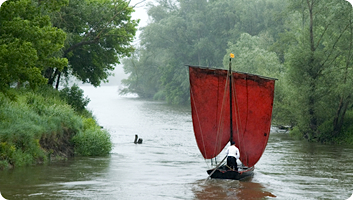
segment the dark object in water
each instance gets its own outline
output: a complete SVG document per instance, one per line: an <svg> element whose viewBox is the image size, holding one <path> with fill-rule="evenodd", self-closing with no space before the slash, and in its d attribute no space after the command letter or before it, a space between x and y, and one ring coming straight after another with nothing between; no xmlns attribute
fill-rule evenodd
<svg viewBox="0 0 353 200"><path fill-rule="evenodd" d="M138 138L138 136L136 133L134 143L137 144L142 144L143 139L142 138Z"/></svg>

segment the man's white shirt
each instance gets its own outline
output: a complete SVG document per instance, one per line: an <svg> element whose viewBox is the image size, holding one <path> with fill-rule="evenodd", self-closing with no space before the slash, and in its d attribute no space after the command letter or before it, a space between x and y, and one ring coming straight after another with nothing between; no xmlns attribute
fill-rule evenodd
<svg viewBox="0 0 353 200"><path fill-rule="evenodd" d="M232 156L236 158L237 159L239 159L240 155L239 150L236 146L232 145L230 146L229 146L226 153L227 153L227 156Z"/></svg>

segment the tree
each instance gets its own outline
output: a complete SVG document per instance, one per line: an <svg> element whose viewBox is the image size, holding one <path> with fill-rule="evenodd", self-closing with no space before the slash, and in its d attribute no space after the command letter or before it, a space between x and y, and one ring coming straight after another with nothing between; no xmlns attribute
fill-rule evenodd
<svg viewBox="0 0 353 200"><path fill-rule="evenodd" d="M47 4L38 4L38 2L27 0L9 0L1 5L0 20L0 91L4 91L13 83L28 83L30 87L35 87L38 85L45 83L46 79L41 74L42 70L49 66L55 67L61 70L67 63L67 59L61 58L56 54L63 46L65 38L65 33L60 29L52 27L49 16L40 14L43 7L49 12L54 10L62 5L65 1L48 1Z"/></svg>
<svg viewBox="0 0 353 200"><path fill-rule="evenodd" d="M228 68L229 63L229 54L232 53L236 56L233 63L233 69L239 71L256 74L260 74L264 76L269 76L273 77L280 76L281 73L283 73L283 67L280 63L276 54L267 50L270 45L266 41L271 40L268 35L252 36L247 33L243 33L240 37L236 44L230 43L228 44L229 48L226 55L224 56L223 63L224 68Z"/></svg>
<svg viewBox="0 0 353 200"><path fill-rule="evenodd" d="M352 13L352 9L350 4L341 0L330 1L304 0L299 2L291 2L291 8L294 12L290 19L292 26L289 37L294 38L286 54L286 64L288 71L288 80L293 89L291 95L293 98L293 111L297 120L297 126L301 133L309 140L323 141L330 140L339 132L346 111L352 103L350 97L353 91L347 87L351 79L349 73L352 46L349 46L352 42L350 28L352 25L351 17ZM338 90L338 92L327 92ZM301 19L296 21L293 19Z"/></svg>
<svg viewBox="0 0 353 200"><path fill-rule="evenodd" d="M131 57L123 60L123 66L125 73L129 73L129 78L122 80L122 83L128 87L121 90L120 93L123 94L130 93L134 93L138 94L142 98L147 98L151 99L152 98L161 100L165 100L163 95L159 96L155 96L158 92L159 88L159 84L158 84L160 76L161 76L158 61L160 61L159 56L156 56L154 52L143 52L147 50L140 48L133 53ZM145 70L146 67L149 70Z"/></svg>
<svg viewBox="0 0 353 200"><path fill-rule="evenodd" d="M228 42L236 43L242 33L246 32L253 36L260 34L269 34L268 39L278 35L281 30L277 26L282 23L275 22L274 13L279 13L284 3L276 4L279 0L253 1L248 1L245 3L239 0L214 0L210 1L204 0L181 0L177 1L165 0L159 0L156 5L150 5L148 13L151 18L151 23L142 29L140 46L145 50L139 52L138 58L152 58L151 56L144 56L153 54L153 61L147 61L155 63L158 66L152 69L145 59L140 59L139 72L128 70L126 72L131 73L129 79L125 83L132 83L134 78L138 75L133 73L156 74L160 75L159 81L154 81L157 85L153 90L146 87L148 85L141 85L138 87L146 92L139 90L138 94L155 91L155 88L158 88L157 94L165 97L168 102L176 104L189 102L189 84L186 64L222 68L222 61L226 51ZM123 91L135 91L136 84L143 84L144 82L135 83L133 88L131 84ZM273 13L265 11L269 8L273 8L276 12ZM155 69L159 69L157 73Z"/></svg>
<svg viewBox="0 0 353 200"><path fill-rule="evenodd" d="M79 0L70 0L69 5L64 7L52 17L54 26L62 29L66 32L68 36L65 42L65 46L62 50L62 56L67 59L69 63L63 70L59 68L55 67L48 68L45 72L45 77L48 78L48 84L52 85L56 79L56 89L59 83L62 71L66 76L71 75L75 76L84 83L90 83L95 86L99 86L102 81L105 82L113 69L115 64L119 64L122 57L127 56L134 50L130 43L132 42L135 34L138 21L131 19L131 13L134 11L132 6L129 5L130 1L120 0L89 0L85 1Z"/></svg>
<svg viewBox="0 0 353 200"><path fill-rule="evenodd" d="M235 59L233 59L232 65L232 69L236 71L244 72L249 73L256 74L269 77L277 78L275 90L275 95L273 113L273 118L275 122L280 123L290 124L291 115L287 110L286 106L287 102L285 96L286 96L285 92L286 90L285 81L284 77L286 72L284 66L280 62L279 58L276 53L268 50L272 43L273 45L273 40L269 34L261 34L258 36L252 36L247 33L243 33L240 37L236 44L229 42L228 46L227 53L224 57L223 62L224 68L228 70L229 64L229 54L232 53L235 55Z"/></svg>

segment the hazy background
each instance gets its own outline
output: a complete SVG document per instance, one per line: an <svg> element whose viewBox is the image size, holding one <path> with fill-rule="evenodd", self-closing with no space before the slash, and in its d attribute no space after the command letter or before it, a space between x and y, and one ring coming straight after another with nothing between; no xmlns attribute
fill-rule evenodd
<svg viewBox="0 0 353 200"><path fill-rule="evenodd" d="M130 6L131 5L136 5L135 10L135 11L132 15L133 19L140 19L139 28L146 26L148 24L147 5L148 3L152 3L154 1L152 0L131 0ZM108 77L109 83L103 83L100 85L115 85L117 86L121 84L121 80L126 78L129 76L128 75L124 73L123 66L121 63L120 65L116 65L114 72L114 76L113 76ZM136 48L139 44L139 35L142 31L138 30L135 37L133 44Z"/></svg>

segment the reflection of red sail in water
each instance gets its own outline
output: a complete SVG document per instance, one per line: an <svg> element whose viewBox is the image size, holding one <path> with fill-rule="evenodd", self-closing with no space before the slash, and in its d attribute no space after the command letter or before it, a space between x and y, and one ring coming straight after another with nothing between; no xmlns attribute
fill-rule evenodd
<svg viewBox="0 0 353 200"><path fill-rule="evenodd" d="M205 159L210 159L216 157L230 140L231 137L230 118L232 118L233 139L236 145L240 150L240 158L244 165L251 167L257 163L264 151L269 137L273 104L274 88L275 79L261 77L256 75L232 72L232 95L229 94L229 78L227 70L215 69L211 69L189 66L191 106L194 131L198 147ZM232 117L230 117L230 96L232 96Z"/></svg>

